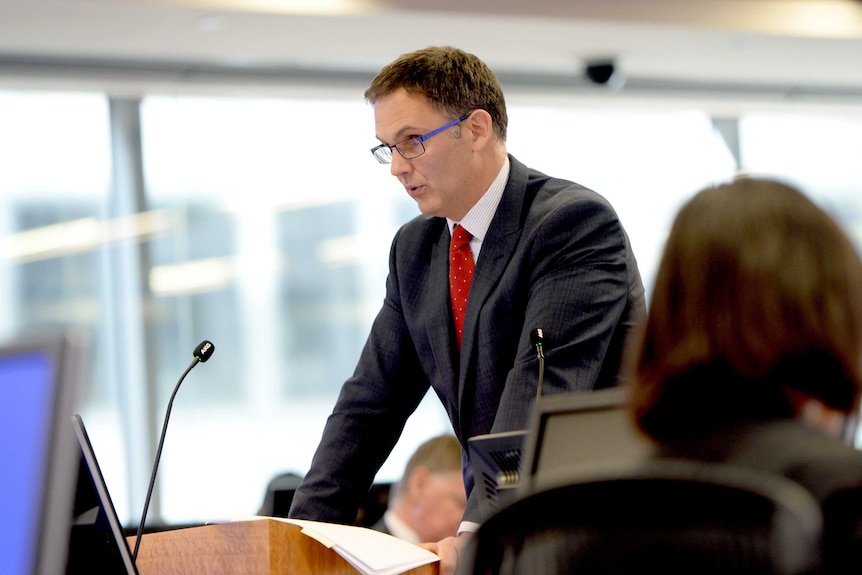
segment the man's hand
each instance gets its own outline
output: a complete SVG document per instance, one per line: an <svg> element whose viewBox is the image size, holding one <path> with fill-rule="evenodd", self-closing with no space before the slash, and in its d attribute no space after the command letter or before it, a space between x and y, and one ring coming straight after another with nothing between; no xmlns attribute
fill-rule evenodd
<svg viewBox="0 0 862 575"><path fill-rule="evenodd" d="M422 547L440 556L439 575L454 575L458 566L459 556L469 538L473 534L465 532L456 537L448 537L438 542L421 544Z"/></svg>

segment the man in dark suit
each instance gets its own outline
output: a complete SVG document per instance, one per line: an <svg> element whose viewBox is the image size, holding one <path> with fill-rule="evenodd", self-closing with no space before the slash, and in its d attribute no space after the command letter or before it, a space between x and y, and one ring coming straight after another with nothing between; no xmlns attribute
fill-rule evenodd
<svg viewBox="0 0 862 575"><path fill-rule="evenodd" d="M631 325L645 313L643 287L628 238L614 210L603 197L575 183L551 177L523 165L506 152L507 113L502 88L491 70L476 57L457 49L432 47L403 55L382 69L364 95L374 108L376 135L381 143L371 151L380 163L391 164L391 170L423 214L400 228L392 244L385 298L352 377L344 384L309 471L294 498L291 517L352 523L360 500L397 441L405 423L431 386L448 413L456 436L464 447L471 436L526 428L538 385L537 355L530 336L536 327L544 330L546 363L542 394L615 386L625 337ZM463 465L468 504L461 530L470 532L481 519L466 450ZM473 274L468 297L450 284L462 285L463 278L450 278L450 268ZM470 244L450 254L450 238L461 236L464 229ZM444 555L443 573L450 568Z"/></svg>

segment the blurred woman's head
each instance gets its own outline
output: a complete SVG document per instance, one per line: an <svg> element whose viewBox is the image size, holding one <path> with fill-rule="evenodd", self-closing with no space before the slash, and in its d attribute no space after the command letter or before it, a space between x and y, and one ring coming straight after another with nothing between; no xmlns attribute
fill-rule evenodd
<svg viewBox="0 0 862 575"><path fill-rule="evenodd" d="M640 427L657 439L670 439L738 420L795 415L792 397L798 393L815 398L828 407L847 413L854 409L862 386L862 264L853 246L836 222L795 188L770 180L743 178L701 191L680 210L672 227L654 286L647 320L629 365L635 416Z"/></svg>

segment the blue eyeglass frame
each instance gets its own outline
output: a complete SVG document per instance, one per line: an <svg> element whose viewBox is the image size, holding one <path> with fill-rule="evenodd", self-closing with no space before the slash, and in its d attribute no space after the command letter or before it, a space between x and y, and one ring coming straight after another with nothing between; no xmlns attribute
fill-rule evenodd
<svg viewBox="0 0 862 575"><path fill-rule="evenodd" d="M371 153L379 163L384 164L391 163L392 154L391 149L396 149L401 156L406 159L415 159L425 153L424 142L435 135L452 127L468 119L471 114L469 113L457 119L421 136L415 136L392 145L385 144L381 144L372 148ZM422 148L422 153L408 158L401 150L399 146L410 141L416 141ZM378 156L378 150L389 148L389 162Z"/></svg>

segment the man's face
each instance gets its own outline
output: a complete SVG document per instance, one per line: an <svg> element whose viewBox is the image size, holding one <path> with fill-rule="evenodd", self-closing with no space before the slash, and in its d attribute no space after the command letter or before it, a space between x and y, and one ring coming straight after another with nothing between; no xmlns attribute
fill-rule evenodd
<svg viewBox="0 0 862 575"><path fill-rule="evenodd" d="M460 470L431 474L422 482L413 499L414 503L413 514L414 528L423 540L435 542L456 534L466 507L466 498L463 477Z"/></svg>
<svg viewBox="0 0 862 575"><path fill-rule="evenodd" d="M420 156L409 160L393 149L391 173L398 178L407 192L417 203L420 210L423 214L450 218L458 222L476 201L471 186L471 168L470 129L465 122L435 135L424 142L425 152ZM412 137L421 136L439 128L452 120L431 106L423 96L411 94L402 89L378 100L374 108L376 135L382 144L394 145Z"/></svg>

